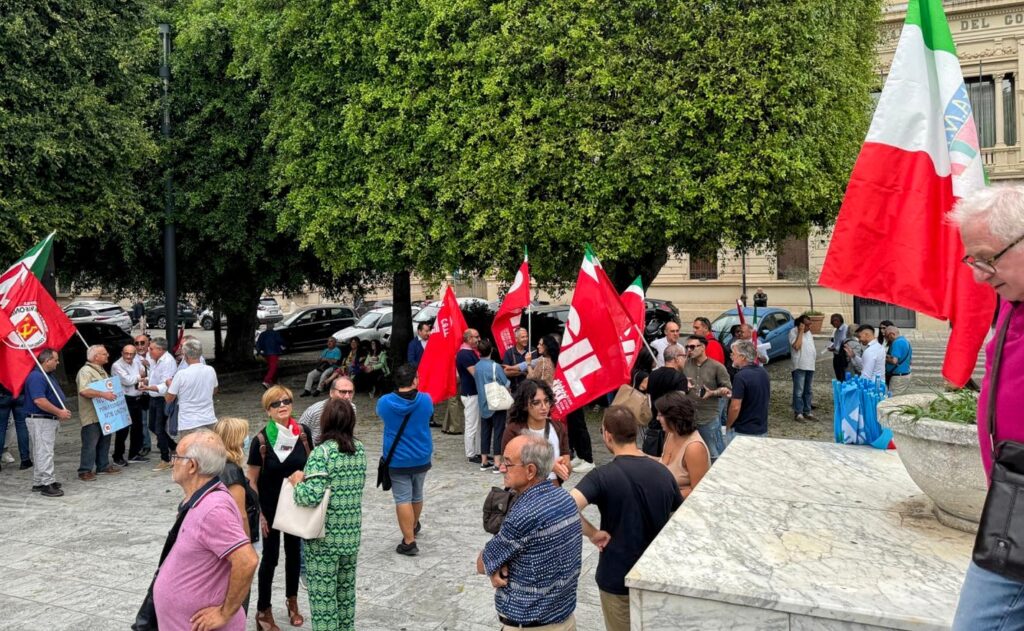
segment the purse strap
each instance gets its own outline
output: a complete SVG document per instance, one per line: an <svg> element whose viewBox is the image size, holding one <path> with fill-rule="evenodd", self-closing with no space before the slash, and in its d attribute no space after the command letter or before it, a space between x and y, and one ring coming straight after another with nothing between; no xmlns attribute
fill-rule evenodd
<svg viewBox="0 0 1024 631"><path fill-rule="evenodd" d="M390 448L387 456L385 460L385 466L390 466L395 450L413 413L411 410L405 417L393 442Z"/></svg>
<svg viewBox="0 0 1024 631"><path fill-rule="evenodd" d="M1009 324L1013 316L1015 306L1011 306L1010 311L999 326L995 341L995 352L993 360L992 373L989 386L986 415L991 445L991 457L995 460L997 386L1001 370L1002 355Z"/></svg>

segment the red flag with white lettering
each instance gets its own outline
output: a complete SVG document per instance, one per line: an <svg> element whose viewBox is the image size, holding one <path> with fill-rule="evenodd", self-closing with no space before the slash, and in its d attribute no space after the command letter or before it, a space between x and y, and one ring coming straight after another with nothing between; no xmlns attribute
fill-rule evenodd
<svg viewBox="0 0 1024 631"><path fill-rule="evenodd" d="M597 259L588 247L576 283L554 377L553 388L556 401L551 415L559 419L629 381L630 357L634 358L638 349L639 334L617 293Z"/></svg>
<svg viewBox="0 0 1024 631"><path fill-rule="evenodd" d="M58 351L75 332L75 327L38 280L25 265L21 264L6 271L0 279L0 285L6 286L6 292L0 296L0 309L11 323L13 330L3 337L0 346L0 382L17 397L36 362L29 353L37 354L47 347Z"/></svg>
<svg viewBox="0 0 1024 631"><path fill-rule="evenodd" d="M464 318L453 291L450 285L446 290L431 333L428 339L421 362L418 367L419 391L429 394L433 402L437 403L455 396L458 391L458 380L455 364L455 357L463 341L463 334L467 328Z"/></svg>
<svg viewBox="0 0 1024 631"><path fill-rule="evenodd" d="M515 346L515 330L520 324L522 313L530 305L530 282L528 260L524 259L516 275L514 282L505 296L492 324L492 331L499 353L499 357L503 357L507 349Z"/></svg>

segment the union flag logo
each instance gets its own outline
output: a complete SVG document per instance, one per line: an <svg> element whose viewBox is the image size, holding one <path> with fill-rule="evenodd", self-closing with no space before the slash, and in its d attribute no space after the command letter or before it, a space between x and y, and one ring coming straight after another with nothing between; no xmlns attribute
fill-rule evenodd
<svg viewBox="0 0 1024 631"><path fill-rule="evenodd" d="M33 350L45 345L47 340L47 330L46 323L37 309L35 303L25 303L15 308L11 315L11 320L14 326L14 331L2 341L9 347L22 350L26 347Z"/></svg>

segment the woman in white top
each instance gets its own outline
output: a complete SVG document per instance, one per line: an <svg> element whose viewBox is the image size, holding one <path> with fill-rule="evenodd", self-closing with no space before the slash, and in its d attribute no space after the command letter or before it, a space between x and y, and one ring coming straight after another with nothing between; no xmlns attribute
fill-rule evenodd
<svg viewBox="0 0 1024 631"><path fill-rule="evenodd" d="M552 471L549 477L553 482L559 485L571 475L570 452L567 429L565 423L552 421L549 417L554 401L553 391L546 382L536 379L527 379L519 387L514 396L514 403L508 411L508 419L502 439L502 454L509 440L521 434L531 434L544 437L551 445L556 457Z"/></svg>

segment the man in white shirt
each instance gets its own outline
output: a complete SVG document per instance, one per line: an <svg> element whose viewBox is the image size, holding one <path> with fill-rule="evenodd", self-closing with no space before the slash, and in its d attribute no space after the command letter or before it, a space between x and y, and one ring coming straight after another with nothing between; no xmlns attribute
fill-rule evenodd
<svg viewBox="0 0 1024 631"><path fill-rule="evenodd" d="M136 387L145 381L145 370L141 363L137 361L137 353L135 344L128 344L123 347L120 358L112 365L112 375L120 380L131 420L131 426L120 430L115 433L114 463L125 468L131 462L147 462L148 458L140 454L143 447L143 433L142 402L148 403L148 397ZM126 441L130 433L130 443L127 462L124 458Z"/></svg>
<svg viewBox="0 0 1024 631"><path fill-rule="evenodd" d="M857 336L864 349L862 355L858 357L852 350L848 349L851 363L860 373L863 378L870 380L881 380L884 384L886 359L886 349L878 342L873 325L864 324L857 328Z"/></svg>
<svg viewBox="0 0 1024 631"><path fill-rule="evenodd" d="M816 361L816 350L810 327L809 317L804 314L795 319L795 325L789 334L791 353L793 385L793 393L792 404L796 420L801 422L809 420L816 420L812 413L812 385Z"/></svg>
<svg viewBox="0 0 1024 631"><path fill-rule="evenodd" d="M655 351L655 368L660 368L665 365L664 358L664 352L667 347L671 345L677 346L680 350L680 354L684 359L686 356L686 350L684 346L679 343L680 331L680 325L674 321L670 321L664 326L665 337L656 340L650 344L652 350Z"/></svg>
<svg viewBox="0 0 1024 631"><path fill-rule="evenodd" d="M168 344L167 339L158 337L151 340L149 346L149 361L150 365L147 385L139 388L151 397L150 404L149 428L157 437L157 442L161 457L161 461L154 470L159 471L166 471L172 468L170 457L171 452L177 449L177 443L168 435L166 426L167 420L164 397L175 373L177 367L173 356L167 352Z"/></svg>
<svg viewBox="0 0 1024 631"><path fill-rule="evenodd" d="M149 411L152 398L144 390L140 401L140 405L142 418L143 446L140 452L140 456L148 456L152 448L149 418ZM151 336L145 333L140 333L134 336L134 344L136 351L135 364L148 375L150 371L151 361L149 354L149 347Z"/></svg>
<svg viewBox="0 0 1024 631"><path fill-rule="evenodd" d="M178 429L179 439L188 433L197 429L215 424L217 419L215 415L213 397L217 391L218 383L216 372L213 368L201 362L202 352L201 342L193 338L182 342L181 351L187 364L185 368L178 370L165 394L165 401L169 404L177 400L178 410Z"/></svg>

